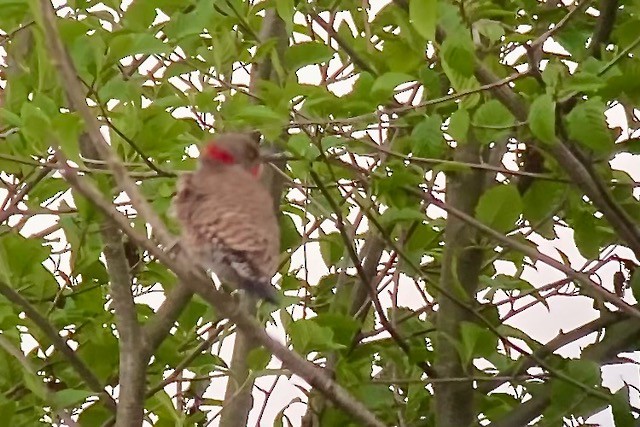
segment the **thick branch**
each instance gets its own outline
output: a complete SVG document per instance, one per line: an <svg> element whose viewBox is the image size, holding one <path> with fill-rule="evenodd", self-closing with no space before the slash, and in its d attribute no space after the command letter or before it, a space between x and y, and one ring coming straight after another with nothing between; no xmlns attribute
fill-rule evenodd
<svg viewBox="0 0 640 427"><path fill-rule="evenodd" d="M98 190L80 177L69 166L62 166L62 171L67 181L92 202L104 214L113 219L132 241L148 251L171 269L183 283L187 284L215 308L222 316L230 319L250 338L261 344L275 356L282 361L284 366L319 390L339 407L363 425L380 427L385 426L370 411L343 388L336 383L319 368L278 342L269 337L264 329L254 319L241 309L231 296L215 289L211 282L199 268L192 264L192 260L182 253L172 257L160 249L152 242L131 227L129 220L110 203L104 199Z"/></svg>
<svg viewBox="0 0 640 427"><path fill-rule="evenodd" d="M132 284L127 260L124 251L121 232L112 220L108 219L104 222L102 229L102 236L104 243L104 253L110 280L110 289L114 307L116 323L119 339L119 392L116 422L116 427L142 426L144 411L144 396L146 372L146 360L139 338L140 332L135 305L131 288Z"/></svg>
<svg viewBox="0 0 640 427"><path fill-rule="evenodd" d="M250 375L247 361L249 353L258 346L257 342L246 335L241 331L237 331L235 335L234 347L229 370L229 375L224 398L224 408L220 420L220 427L234 427L247 425L248 416L253 406L253 388L254 380ZM271 39L276 39L276 53L279 58L283 58L284 52L288 45L288 39L285 24L279 16L274 8L266 9L258 42L264 43ZM266 56L262 61L253 63L249 87L251 92L255 92L260 81L277 81L277 75L270 56ZM276 213L280 210L280 200L282 196L283 178L271 168L265 168L262 178L262 182L270 191ZM250 295L243 293L241 303L250 315L255 316L257 300ZM283 168L285 164L281 164L275 167ZM252 99L254 103L257 99ZM276 148L273 144L271 148Z"/></svg>
<svg viewBox="0 0 640 427"><path fill-rule="evenodd" d="M543 254L529 246L504 235L480 222L473 217L449 204L444 203L430 196L423 193L418 193L425 199L444 210L449 214L459 218L470 225L501 243L524 254L533 260L542 262L562 272L579 284L582 284L587 292L593 297L611 303L617 307L622 311L635 318L640 318L640 311L626 303L620 298L593 282L588 275L578 272L549 256Z"/></svg>
<svg viewBox="0 0 640 427"><path fill-rule="evenodd" d="M600 14L589 46L591 53L596 59L600 59L602 54L601 50L603 45L607 43L611 34L615 22L619 4L618 0L600 0Z"/></svg>
<svg viewBox="0 0 640 427"><path fill-rule="evenodd" d="M440 287L449 291L463 301L471 301L478 284L478 279L483 257L482 250L477 247L476 232L460 219L450 215L447 219L441 272ZM461 323L472 320L470 313L451 298L440 294L438 298L436 349L435 369L439 377L446 378L464 376L470 374L470 364L465 365L461 359L458 346ZM463 382L459 383L438 383L434 385L436 408L436 426L441 427L461 427L471 425L474 417L473 395L474 391L472 383ZM473 214L483 189L484 173L475 169L447 174L447 198L452 206L465 213ZM455 160L468 161L480 158L480 145L472 141L455 149Z"/></svg>

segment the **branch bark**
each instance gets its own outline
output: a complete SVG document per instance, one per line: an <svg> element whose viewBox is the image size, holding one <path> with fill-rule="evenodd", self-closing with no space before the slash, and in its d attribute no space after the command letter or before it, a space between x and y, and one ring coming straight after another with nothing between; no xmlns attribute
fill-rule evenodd
<svg viewBox="0 0 640 427"><path fill-rule="evenodd" d="M479 273L482 267L483 253L477 246L477 232L456 216L448 215L445 228L445 238L441 272L440 287L459 296L461 301L472 301L478 284ZM441 295L437 298L439 307L436 316L437 335L435 348L436 352L435 368L439 377L446 378L466 376L470 374L471 363L460 360L459 349L461 323L473 320L469 312L451 298ZM474 392L472 383L434 383L434 390L436 406L436 426L441 427L461 427L471 425L475 415L473 404L473 396ZM482 172L477 170L447 173L447 198L450 205L472 216L483 189L484 177ZM457 147L453 159L461 161L473 161L481 157L481 146L471 138L468 143Z"/></svg>
<svg viewBox="0 0 640 427"><path fill-rule="evenodd" d="M380 427L385 426L367 408L342 387L336 383L323 371L283 345L269 337L263 327L251 316L241 309L231 296L216 289L202 271L192 263L191 259L180 253L174 258L159 248L151 241L132 228L127 218L115 209L111 203L103 198L98 190L76 174L74 170L66 165L61 165L63 175L68 182L95 205L103 213L115 221L120 229L133 241L145 249L173 271L181 281L189 286L215 308L220 315L229 319L237 325L249 338L258 342L275 356L282 361L284 366L319 390L347 414L365 426Z"/></svg>
<svg viewBox="0 0 640 427"><path fill-rule="evenodd" d="M122 235L116 224L111 219L106 219L103 224L101 232L104 243L104 253L110 280L110 289L114 307L116 323L119 339L119 391L116 423L116 427L141 426L143 421L144 409L144 397L146 373L146 359L139 339L140 335L140 326L137 320L137 314L132 292L132 286L128 263L124 251Z"/></svg>
<svg viewBox="0 0 640 427"><path fill-rule="evenodd" d="M64 162L59 162L62 173L66 180L90 200L106 215L117 223L119 228L134 242L148 251L171 269L183 283L187 284L211 304L221 315L230 319L250 338L260 343L282 361L287 368L321 391L346 413L365 426L380 427L385 426L366 407L352 397L347 391L332 380L320 369L268 336L266 332L252 317L242 310L230 295L216 290L209 280L199 268L192 264L192 260L182 254L173 257L131 227L129 220L116 210L110 202L105 200L97 189L80 178L75 171ZM105 159L119 185L129 196L134 207L150 224L159 243L165 247L171 247L172 238L157 215L142 196L134 182L130 179L123 166L102 137L97 120L89 109L71 60L62 43L55 21L55 13L49 1L41 0L42 25L48 36L49 49L59 69L69 101L73 109L78 111L84 119L87 132L95 148Z"/></svg>
<svg viewBox="0 0 640 427"><path fill-rule="evenodd" d="M223 409L220 421L220 427L229 427L246 426L249 414L253 406L253 399L252 395L254 380L251 376L247 363L249 353L258 346L257 342L240 330L236 332L232 357L229 367L229 375L224 398ZM266 9L259 37L259 42L264 43L271 39L276 39L276 53L281 59L288 44L288 38L284 23L273 8ZM254 93L260 81L276 81L277 77L270 57L266 56L262 62L253 64L249 86L250 92ZM261 181L270 189L275 211L279 211L279 202L282 196L283 178L270 168L265 168ZM250 315L254 316L256 312L256 299L247 294L242 294L241 304Z"/></svg>
<svg viewBox="0 0 640 427"><path fill-rule="evenodd" d="M607 329L605 339L590 346L582 352L582 358L596 362L600 364L605 364L620 353L634 348L635 345L640 337L640 327L636 319L627 319ZM532 420L542 414L551 401L551 384L547 384L543 389L539 390L534 397L530 400L521 404L503 418L491 424L491 426L500 427L522 426L526 425Z"/></svg>

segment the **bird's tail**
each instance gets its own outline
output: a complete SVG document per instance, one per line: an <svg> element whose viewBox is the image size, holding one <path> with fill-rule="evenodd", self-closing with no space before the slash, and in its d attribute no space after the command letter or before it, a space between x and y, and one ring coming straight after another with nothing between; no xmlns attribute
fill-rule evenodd
<svg viewBox="0 0 640 427"><path fill-rule="evenodd" d="M260 299L267 301L277 306L279 302L279 296L275 289L268 280L243 280L241 284L242 289L246 290L246 291Z"/></svg>

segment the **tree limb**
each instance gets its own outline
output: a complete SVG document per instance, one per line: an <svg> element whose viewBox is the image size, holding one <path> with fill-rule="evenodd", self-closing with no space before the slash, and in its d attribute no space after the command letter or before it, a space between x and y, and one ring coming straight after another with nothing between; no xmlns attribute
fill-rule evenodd
<svg viewBox="0 0 640 427"><path fill-rule="evenodd" d="M220 420L220 427L227 427L246 426L249 413L253 406L253 391L254 379L250 373L247 363L249 353L258 346L257 342L246 335L240 330L236 330L232 359L229 365L229 374L224 397L223 409ZM264 43L271 39L276 39L275 53L281 60L288 45L288 38L284 23L274 8L269 8L265 12L257 42ZM277 81L278 77L270 56L266 55L262 61L253 62L249 85L250 92L256 92L261 81ZM265 168L261 178L262 183L269 189L275 210L279 215L283 184L283 178L271 168ZM255 316L257 300L251 295L244 293L241 297L241 304L250 315ZM283 169L284 163L275 166ZM271 144L271 148L275 148L279 152L275 145ZM251 98L254 103L257 99Z"/></svg>
<svg viewBox="0 0 640 427"><path fill-rule="evenodd" d="M95 375L58 333L48 320L39 313L36 308L32 305L14 289L4 282L0 281L0 293L11 302L22 308L26 316L33 321L36 325L47 337L51 342L56 350L60 352L92 391L97 392L108 408L114 411L116 410L116 404L112 397L105 391L100 381Z"/></svg>
<svg viewBox="0 0 640 427"><path fill-rule="evenodd" d="M483 252L477 245L477 234L462 219L449 215L446 222L440 281L440 288L448 290L462 301L472 301L477 286L483 258ZM472 315L452 298L439 294L438 299L438 309L436 317L437 334L435 344L436 351L435 368L438 376L443 378L458 377L470 374L471 363L461 360L458 344L460 340L461 322L472 321ZM438 383L434 384L436 426L441 427L459 427L471 425L475 413L473 402L474 389L472 383L462 382L460 383ZM483 191L484 172L476 170L447 173L447 199L451 205L462 212L472 215ZM454 152L454 160L465 161L473 161L481 158L481 146L471 138L467 143L456 148Z"/></svg>
<svg viewBox="0 0 640 427"><path fill-rule="evenodd" d="M627 314L636 318L640 318L640 311L634 307L626 303L620 298L593 282L588 275L578 272L556 260L522 243L504 235L480 222L473 217L449 204L442 202L429 195L420 192L416 192L425 199L444 210L449 214L459 218L468 224L503 244L524 254L533 260L540 261L562 272L575 281L583 285L591 296L598 299L601 299L614 305Z"/></svg>
<svg viewBox="0 0 640 427"><path fill-rule="evenodd" d="M241 309L231 296L224 292L218 291L201 269L192 264L192 260L184 254L180 253L173 257L162 250L131 226L128 219L109 202L103 198L100 192L86 181L82 179L68 165L61 165L63 176L77 190L91 201L101 212L115 221L120 229L128 235L131 240L147 250L174 272L183 283L187 284L215 308L222 316L230 319L249 337L262 345L282 362L284 366L319 390L340 408L363 425L379 427L385 426L371 412L348 392L334 381L323 371L283 345L269 337L265 330L254 319Z"/></svg>
<svg viewBox="0 0 640 427"><path fill-rule="evenodd" d="M110 280L110 290L113 301L117 329L119 337L119 391L116 423L117 427L142 426L144 410L144 396L147 360L144 356L143 348L140 343L140 326L137 320L137 314L131 287L132 286L128 263L124 251L122 235L117 226L111 219L107 218L103 224L101 232L104 243L103 253L105 257Z"/></svg>

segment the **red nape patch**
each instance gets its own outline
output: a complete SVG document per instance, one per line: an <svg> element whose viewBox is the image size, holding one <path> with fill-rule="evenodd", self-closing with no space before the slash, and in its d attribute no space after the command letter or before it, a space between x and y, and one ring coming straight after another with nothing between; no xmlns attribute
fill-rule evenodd
<svg viewBox="0 0 640 427"><path fill-rule="evenodd" d="M235 163L235 159L232 154L225 150L214 144L208 144L205 149L205 154L207 158L220 162L224 164L231 164Z"/></svg>
<svg viewBox="0 0 640 427"><path fill-rule="evenodd" d="M262 174L261 173L262 169L260 164L258 164L250 169L251 174L256 177L257 177Z"/></svg>

